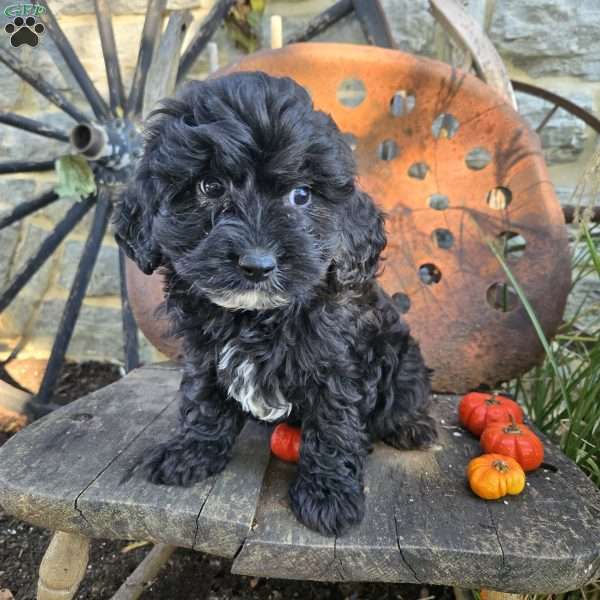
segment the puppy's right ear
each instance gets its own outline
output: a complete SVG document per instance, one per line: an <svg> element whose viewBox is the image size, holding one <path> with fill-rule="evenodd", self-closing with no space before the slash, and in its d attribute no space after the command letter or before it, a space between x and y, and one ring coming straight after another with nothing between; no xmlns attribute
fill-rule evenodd
<svg viewBox="0 0 600 600"><path fill-rule="evenodd" d="M143 178L136 174L122 194L117 203L113 220L115 228L115 237L118 244L146 275L150 275L162 263L162 256L153 236L152 225L154 216L153 205L156 192L149 176Z"/></svg>

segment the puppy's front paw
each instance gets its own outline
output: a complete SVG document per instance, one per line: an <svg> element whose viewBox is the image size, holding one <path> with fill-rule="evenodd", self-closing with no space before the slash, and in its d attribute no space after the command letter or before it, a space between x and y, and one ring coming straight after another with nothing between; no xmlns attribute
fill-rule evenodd
<svg viewBox="0 0 600 600"><path fill-rule="evenodd" d="M300 476L293 483L289 491L292 510L301 523L325 535L340 535L347 531L350 527L361 522L364 515L365 500L363 488L358 481L325 480L314 476L309 479Z"/></svg>
<svg viewBox="0 0 600 600"><path fill-rule="evenodd" d="M177 438L173 439L153 449L142 461L141 468L151 482L157 484L174 485L186 487L203 480L212 475L218 473L224 469L228 461L228 457L213 453L206 445L196 441L188 442Z"/></svg>
<svg viewBox="0 0 600 600"><path fill-rule="evenodd" d="M416 415L407 415L402 421L394 430L382 436L382 441L387 444L399 449L426 449L432 446L436 441L438 436L437 431L436 424L433 418L426 414L421 413Z"/></svg>

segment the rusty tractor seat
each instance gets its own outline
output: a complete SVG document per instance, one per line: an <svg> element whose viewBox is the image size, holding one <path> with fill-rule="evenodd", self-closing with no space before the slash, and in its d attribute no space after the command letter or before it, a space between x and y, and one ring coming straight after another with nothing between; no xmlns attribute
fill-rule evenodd
<svg viewBox="0 0 600 600"><path fill-rule="evenodd" d="M220 73L238 70L262 70L274 75L290 76L308 89L316 107L331 114L355 151L361 184L387 212L388 243L381 283L395 298L421 345L428 365L434 369L434 390L458 392L514 378L539 361L544 352L524 308L489 245L494 244L521 285L548 336L554 333L562 317L570 282L570 265L564 219L544 162L538 137L502 97L481 81L446 64L392 50L354 45L305 43L250 55ZM146 277L130 262L128 276L131 303L142 330L157 347L173 357L177 352L174 342L163 337L165 323L156 321L153 310L162 300L161 276Z"/></svg>

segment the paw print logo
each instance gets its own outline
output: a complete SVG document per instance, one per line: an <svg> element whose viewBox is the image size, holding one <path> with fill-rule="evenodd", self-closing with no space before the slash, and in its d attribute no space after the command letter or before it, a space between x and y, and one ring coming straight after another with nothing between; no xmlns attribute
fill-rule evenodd
<svg viewBox="0 0 600 600"><path fill-rule="evenodd" d="M10 42L13 47L17 47L26 44L33 47L37 46L39 41L39 36L44 33L46 27L41 23L36 23L36 19L32 16L25 18L18 16L14 18L12 23L5 24L5 32L11 35Z"/></svg>

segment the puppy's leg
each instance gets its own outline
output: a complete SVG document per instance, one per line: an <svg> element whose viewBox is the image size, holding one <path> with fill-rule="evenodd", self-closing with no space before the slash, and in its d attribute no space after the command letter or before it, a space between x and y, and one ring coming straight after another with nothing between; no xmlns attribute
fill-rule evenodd
<svg viewBox="0 0 600 600"><path fill-rule="evenodd" d="M430 447L437 438L435 421L428 413L430 402L430 390L429 375L418 346L410 337L405 343L400 344L402 351L390 344L381 357L383 376L375 409L370 419L370 428L374 435L386 443L400 449L416 449Z"/></svg>
<svg viewBox="0 0 600 600"><path fill-rule="evenodd" d="M185 374L181 386L180 420L177 433L172 439L158 446L143 460L142 467L152 482L161 484L187 486L204 479L223 470L229 461L233 444L245 421L245 416L238 403L230 399L217 387L212 366L207 365L197 372Z"/></svg>
<svg viewBox="0 0 600 600"><path fill-rule="evenodd" d="M370 445L365 422L361 417L356 406L345 406L335 401L321 399L315 404L311 414L302 421L302 442L297 476L289 491L292 509L298 519L305 525L326 535L339 535L362 520L364 512L363 467Z"/></svg>

